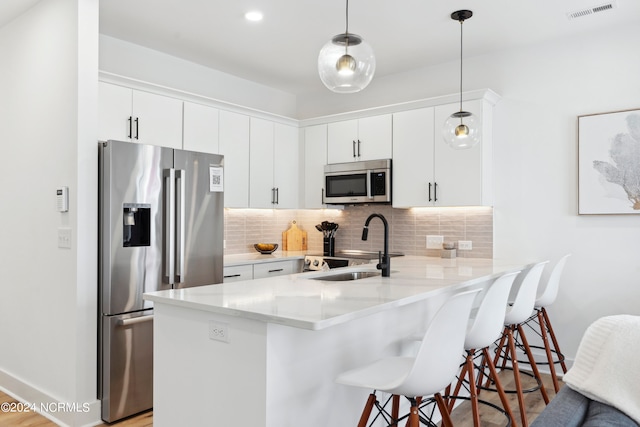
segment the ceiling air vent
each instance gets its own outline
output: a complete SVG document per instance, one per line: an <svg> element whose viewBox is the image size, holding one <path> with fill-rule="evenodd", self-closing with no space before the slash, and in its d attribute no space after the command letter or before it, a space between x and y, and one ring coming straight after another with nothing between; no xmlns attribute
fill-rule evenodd
<svg viewBox="0 0 640 427"><path fill-rule="evenodd" d="M617 2L614 0L604 4L567 13L567 16L569 20L586 16L606 11L611 10L617 7Z"/></svg>

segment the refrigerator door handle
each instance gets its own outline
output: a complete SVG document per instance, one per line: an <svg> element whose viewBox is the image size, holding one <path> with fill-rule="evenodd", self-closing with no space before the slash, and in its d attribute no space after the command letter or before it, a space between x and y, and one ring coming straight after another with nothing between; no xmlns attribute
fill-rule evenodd
<svg viewBox="0 0 640 427"><path fill-rule="evenodd" d="M164 171L166 191L165 192L165 205L166 209L165 214L165 228L166 232L165 239L165 275L168 280L168 284L174 285L175 269L175 205L175 195L176 191L175 184L175 169L168 169Z"/></svg>
<svg viewBox="0 0 640 427"><path fill-rule="evenodd" d="M124 319L120 319L117 321L117 325L125 327L153 320L153 315L146 315L144 316L139 317Z"/></svg>
<svg viewBox="0 0 640 427"><path fill-rule="evenodd" d="M176 186L177 206L176 211L177 209L176 223L177 227L176 232L176 273L178 282L184 282L185 256L185 182L186 174L184 170L176 170L176 182L179 184Z"/></svg>

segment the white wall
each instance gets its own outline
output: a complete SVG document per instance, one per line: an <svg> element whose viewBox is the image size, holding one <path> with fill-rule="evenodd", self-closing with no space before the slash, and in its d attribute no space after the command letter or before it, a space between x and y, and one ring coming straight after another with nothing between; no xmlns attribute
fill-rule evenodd
<svg viewBox="0 0 640 427"><path fill-rule="evenodd" d="M0 285L0 327L1 335L0 360L0 387L30 402L90 403L94 409L99 406L96 400L96 199L97 151L96 136L98 0L44 0L0 29L0 118L0 158L4 159L0 173L3 227L0 242L0 271L4 272ZM60 422L69 425L84 425L98 413L54 413ZM58 213L55 208L56 186L69 186L70 208L69 213ZM57 246L57 227L72 228L72 249L61 249Z"/></svg>

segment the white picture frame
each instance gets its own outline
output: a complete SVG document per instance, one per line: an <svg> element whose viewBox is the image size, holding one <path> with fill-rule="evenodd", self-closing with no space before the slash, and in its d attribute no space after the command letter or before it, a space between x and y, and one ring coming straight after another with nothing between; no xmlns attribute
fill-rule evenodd
<svg viewBox="0 0 640 427"><path fill-rule="evenodd" d="M640 214L640 109L628 110L579 116L578 121L578 215L598 214Z"/></svg>

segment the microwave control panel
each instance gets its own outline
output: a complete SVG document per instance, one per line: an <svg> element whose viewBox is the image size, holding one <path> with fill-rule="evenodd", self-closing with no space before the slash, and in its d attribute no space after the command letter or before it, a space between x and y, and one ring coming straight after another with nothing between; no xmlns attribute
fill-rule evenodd
<svg viewBox="0 0 640 427"><path fill-rule="evenodd" d="M385 195L386 189L386 172L371 172L371 191L373 196L381 195Z"/></svg>

